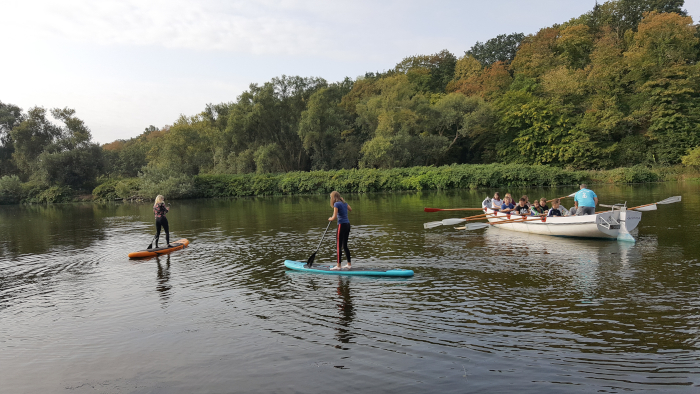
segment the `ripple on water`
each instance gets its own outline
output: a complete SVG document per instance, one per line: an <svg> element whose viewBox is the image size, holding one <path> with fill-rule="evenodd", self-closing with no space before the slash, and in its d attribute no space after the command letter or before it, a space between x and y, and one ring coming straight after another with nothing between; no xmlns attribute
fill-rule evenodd
<svg viewBox="0 0 700 394"><path fill-rule="evenodd" d="M466 232L444 227L425 232L405 211L364 216L373 222L352 224L351 241L354 265L410 268L417 274L411 279L344 277L285 271L284 259L306 260L318 245L327 216L303 214L284 221L274 205L248 210L244 202L213 201L215 214L193 202L191 227L172 236L189 238L192 246L166 256L138 261L125 259L128 251L142 249L152 237L152 224L136 213L98 219L107 226L92 238L78 231L69 237L57 233L43 249L32 253L9 253L17 248L3 244L0 291L0 363L30 366L44 376L43 382L59 382L77 393L93 387L127 393L126 382L136 382L146 391L155 391L161 383L168 392L187 392L198 386L225 393L232 387L248 392L276 391L290 384L302 392L325 386L368 391L506 391L515 386L526 392L665 390L670 387L691 389L699 373L697 327L700 305L697 299L697 264L677 264L697 261L680 247L653 234L641 234L636 245L519 235L494 229ZM40 388L22 368L6 367L13 375L6 383L20 387ZM330 230L316 260L326 264L334 260L334 235ZM170 227L182 226L184 217L174 216ZM95 230L83 223L81 231Z"/></svg>

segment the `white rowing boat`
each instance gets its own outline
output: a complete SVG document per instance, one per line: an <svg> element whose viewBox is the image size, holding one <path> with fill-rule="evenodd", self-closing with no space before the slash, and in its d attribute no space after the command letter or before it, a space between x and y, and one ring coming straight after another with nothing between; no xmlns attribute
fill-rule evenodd
<svg viewBox="0 0 700 394"><path fill-rule="evenodd" d="M530 216L522 216L522 222L512 220L521 218L521 216L502 213L487 207L490 203L490 199L486 199L482 204L483 209L488 215L487 220L496 227L508 230L536 234L571 237L617 239L619 240L635 242L634 237L629 233L636 228L641 220L641 211L627 210L625 206L619 205L612 206L610 211L603 212L592 215L553 217L544 217L540 219ZM507 223L497 224L507 220L511 221Z"/></svg>

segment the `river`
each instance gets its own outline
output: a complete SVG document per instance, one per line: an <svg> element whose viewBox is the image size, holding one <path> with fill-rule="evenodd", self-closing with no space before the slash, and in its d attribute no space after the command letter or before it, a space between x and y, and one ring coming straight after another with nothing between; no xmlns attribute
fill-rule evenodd
<svg viewBox="0 0 700 394"><path fill-rule="evenodd" d="M327 196L306 196L173 201L168 217L173 238L189 238L190 247L159 258L129 261L126 253L146 248L154 232L151 204L79 204L0 206L0 392L5 393L314 393L324 392L481 393L700 392L700 220L700 183L667 183L594 187L602 203L646 204L679 194L684 201L644 213L633 243L527 235L493 228L462 232L446 226L425 230L422 223L460 215L453 213L424 213L422 207L479 207L488 190L349 195L353 265L413 269L415 277L402 279L318 275L286 271L284 259L305 260L312 254L332 213ZM502 190L549 198L570 194L572 188ZM329 264L334 258L334 236L325 239L315 261Z"/></svg>

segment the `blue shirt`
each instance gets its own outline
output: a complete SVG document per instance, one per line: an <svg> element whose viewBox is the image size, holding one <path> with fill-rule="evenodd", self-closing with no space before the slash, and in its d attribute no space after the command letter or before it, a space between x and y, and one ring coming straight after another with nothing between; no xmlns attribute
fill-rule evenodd
<svg viewBox="0 0 700 394"><path fill-rule="evenodd" d="M339 202L334 203L334 208L338 208L337 220L338 224L346 223L348 224L350 223L348 217L347 203L344 203L339 201Z"/></svg>
<svg viewBox="0 0 700 394"><path fill-rule="evenodd" d="M582 189L575 194L574 198L578 205L584 207L595 207L595 203L594 199L598 196L591 190L587 189Z"/></svg>
<svg viewBox="0 0 700 394"><path fill-rule="evenodd" d="M515 207L515 205L511 203L509 204L505 204L505 203L501 205L501 210L510 209L516 208Z"/></svg>

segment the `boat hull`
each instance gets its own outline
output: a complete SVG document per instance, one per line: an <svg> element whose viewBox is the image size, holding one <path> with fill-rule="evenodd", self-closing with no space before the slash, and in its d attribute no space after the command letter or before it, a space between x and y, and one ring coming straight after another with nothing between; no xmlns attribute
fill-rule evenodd
<svg viewBox="0 0 700 394"><path fill-rule="evenodd" d="M531 216L509 215L498 212L494 215L488 217L488 221L498 228L526 233L569 237L598 238L617 239L620 231L619 211L614 212L612 211L593 215L558 217L548 217L538 220ZM521 219L528 221L522 222L513 222L502 224L497 224L506 220ZM487 213L495 213L490 209L486 209Z"/></svg>

